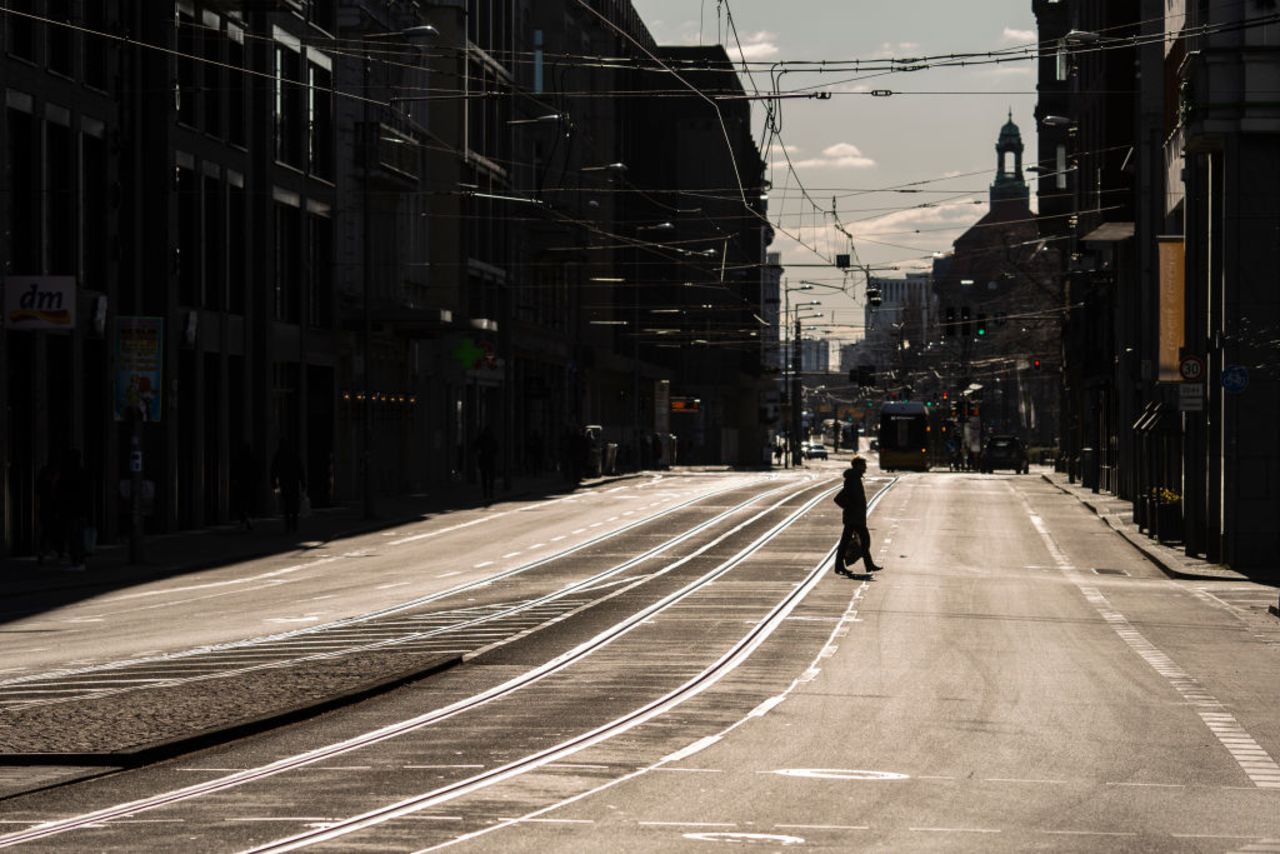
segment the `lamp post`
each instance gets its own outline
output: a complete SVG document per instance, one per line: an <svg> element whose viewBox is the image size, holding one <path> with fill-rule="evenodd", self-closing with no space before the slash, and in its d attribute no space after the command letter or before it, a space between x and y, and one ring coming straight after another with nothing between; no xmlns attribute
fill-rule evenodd
<svg viewBox="0 0 1280 854"><path fill-rule="evenodd" d="M783 293L784 297L782 354L781 352L785 396L791 415L790 422L787 427L787 449L784 467L790 467L798 460L796 438L799 421L795 416L799 406L798 390L793 387L795 377L799 375L798 358L793 362L792 344L787 339L791 321L791 310L789 300L789 293L803 291L812 291L815 286L811 283L803 282L795 287L787 287L784 279ZM817 300L807 305L820 304ZM797 340L799 335L797 326Z"/></svg>

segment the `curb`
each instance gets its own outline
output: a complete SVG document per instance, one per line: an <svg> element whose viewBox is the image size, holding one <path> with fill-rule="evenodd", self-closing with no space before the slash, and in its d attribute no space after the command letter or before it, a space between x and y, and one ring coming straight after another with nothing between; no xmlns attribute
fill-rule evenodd
<svg viewBox="0 0 1280 854"><path fill-rule="evenodd" d="M433 659L429 664L376 679L322 700L237 721L196 733L150 743L126 751L73 753L14 753L0 754L0 767L15 766L61 766L107 768L134 768L261 733L286 725L299 722L385 693L402 686L449 670L463 662L462 654Z"/></svg>
<svg viewBox="0 0 1280 854"><path fill-rule="evenodd" d="M1233 577L1216 574L1211 575L1189 572L1175 568L1158 552L1149 548L1143 539L1135 538L1131 533L1116 526L1108 516L1099 513L1095 506L1053 480L1047 474L1041 473L1043 480L1063 493L1072 497L1096 515L1135 549L1154 564L1168 577L1183 580L1210 581L1250 581L1248 577L1235 572Z"/></svg>

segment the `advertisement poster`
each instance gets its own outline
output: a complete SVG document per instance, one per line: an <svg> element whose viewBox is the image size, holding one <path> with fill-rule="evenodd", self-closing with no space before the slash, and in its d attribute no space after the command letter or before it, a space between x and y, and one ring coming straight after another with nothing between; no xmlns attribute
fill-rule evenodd
<svg viewBox="0 0 1280 854"><path fill-rule="evenodd" d="M131 411L139 411L145 422L160 422L162 410L163 319L156 317L118 317L116 327L116 372L114 406L116 420L127 420Z"/></svg>
<svg viewBox="0 0 1280 854"><path fill-rule="evenodd" d="M1185 247L1181 237L1160 237L1158 244L1159 282L1158 327L1158 380L1162 382L1181 382L1179 367L1182 347L1185 343Z"/></svg>
<svg viewBox="0 0 1280 854"><path fill-rule="evenodd" d="M10 331L70 331L75 328L76 282L75 277L55 276L10 276L5 279L4 298L5 324Z"/></svg>

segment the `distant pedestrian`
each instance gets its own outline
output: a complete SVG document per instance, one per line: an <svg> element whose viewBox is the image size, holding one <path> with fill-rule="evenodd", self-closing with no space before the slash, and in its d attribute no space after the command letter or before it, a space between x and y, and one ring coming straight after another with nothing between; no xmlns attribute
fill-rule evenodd
<svg viewBox="0 0 1280 854"><path fill-rule="evenodd" d="M240 526L244 530L252 530L251 516L254 510L257 486L259 482L260 470L251 446L248 442L242 442L232 462L231 475L232 498Z"/></svg>
<svg viewBox="0 0 1280 854"><path fill-rule="evenodd" d="M36 549L37 563L42 565L47 554L52 554L56 559L65 552L65 544L63 527L59 512L58 493L59 467L51 461L45 464L38 472L35 487L36 515L39 528Z"/></svg>
<svg viewBox="0 0 1280 854"><path fill-rule="evenodd" d="M69 571L83 571L85 567L86 546L85 541L85 530L88 512L88 488L87 475L82 464L80 452L72 449L67 454L58 475L56 490L57 514L60 520L63 540L67 548L70 560Z"/></svg>
<svg viewBox="0 0 1280 854"><path fill-rule="evenodd" d="M284 532L289 533L298 531L298 521L302 496L306 489L306 480L304 468L298 455L289 442L282 435L280 439L271 464L271 476L273 488L279 492L280 500L280 508L284 523Z"/></svg>
<svg viewBox="0 0 1280 854"><path fill-rule="evenodd" d="M486 504L492 503L494 491L496 468L496 462L499 449L498 443L490 427L486 425L475 441L473 449L481 482L483 498Z"/></svg>
<svg viewBox="0 0 1280 854"><path fill-rule="evenodd" d="M871 542L867 524L867 501L862 479L866 470L866 459L856 455L851 459L850 468L844 472L844 485L835 498L835 503L842 508L842 531L836 551L834 571L838 574L852 577L851 573L846 566L863 559L865 568L869 573L883 569L874 563L871 554ZM858 541L857 551L850 557L846 553L851 550L852 540L856 537Z"/></svg>

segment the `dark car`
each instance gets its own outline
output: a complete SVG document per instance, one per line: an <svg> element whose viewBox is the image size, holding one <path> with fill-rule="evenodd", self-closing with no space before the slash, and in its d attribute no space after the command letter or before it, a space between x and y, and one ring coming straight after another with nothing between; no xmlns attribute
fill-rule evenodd
<svg viewBox="0 0 1280 854"><path fill-rule="evenodd" d="M1010 469L1019 473L1026 473L1030 470L1026 448L1018 437L997 435L988 439L982 454L981 467L985 472L992 472L998 469Z"/></svg>

